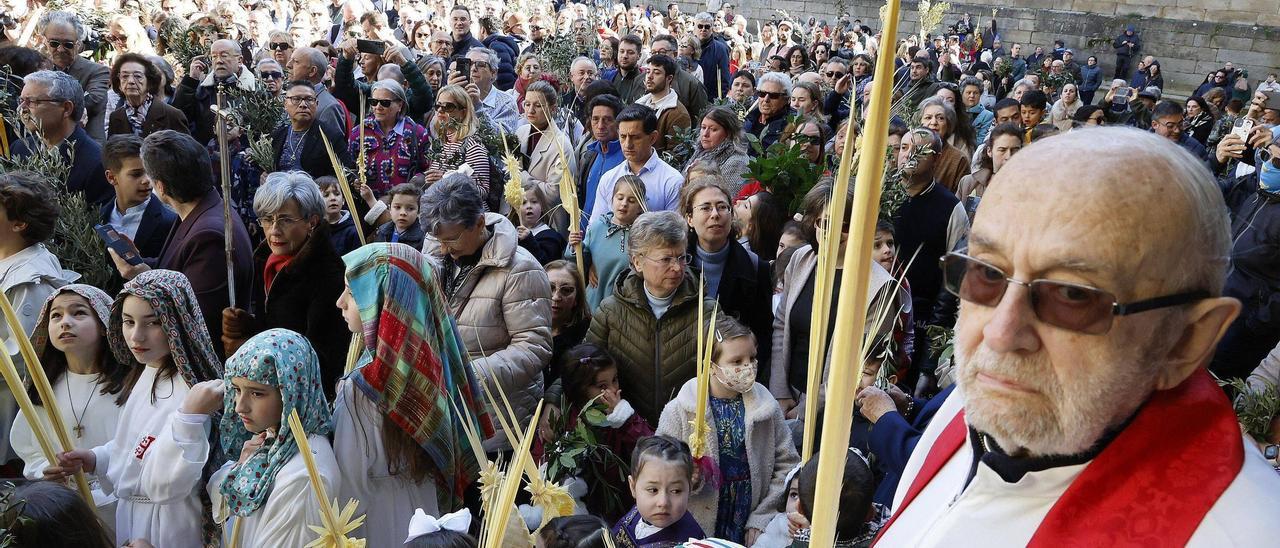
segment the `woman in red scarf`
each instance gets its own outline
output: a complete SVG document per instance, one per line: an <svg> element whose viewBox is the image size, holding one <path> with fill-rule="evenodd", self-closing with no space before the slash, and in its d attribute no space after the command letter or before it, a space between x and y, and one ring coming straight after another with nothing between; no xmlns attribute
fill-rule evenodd
<svg viewBox="0 0 1280 548"><path fill-rule="evenodd" d="M560 84L554 76L543 72L542 65L542 59L534 53L526 53L519 57L515 66L517 77L515 84L512 89L507 92L515 98L517 107L520 113L524 113L524 101L527 89L530 84L539 80L547 81L556 89L560 89Z"/></svg>

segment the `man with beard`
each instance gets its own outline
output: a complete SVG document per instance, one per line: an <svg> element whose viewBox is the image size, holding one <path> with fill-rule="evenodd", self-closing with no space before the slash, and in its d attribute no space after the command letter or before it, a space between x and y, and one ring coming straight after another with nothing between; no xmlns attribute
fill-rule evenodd
<svg viewBox="0 0 1280 548"><path fill-rule="evenodd" d="M618 69L613 78L612 82L619 93L619 97L625 105L633 103L644 94L644 79L638 66L642 48L642 39L635 35L626 35L620 39L617 49L617 61Z"/></svg>
<svg viewBox="0 0 1280 548"><path fill-rule="evenodd" d="M1131 129L1099 128L1050 138L1056 146L1033 146L1014 156L992 181L965 251L945 256L945 287L962 300L955 336L957 388L938 411L910 458L894 500L895 517L879 532L883 546L943 546L978 538L991 545L1139 545L1256 546L1273 543L1280 529L1273 515L1280 502L1280 478L1242 434L1230 402L1203 368L1241 304L1221 295L1232 237L1220 191L1205 167L1165 138ZM1138 177L1130 177L1134 160L1149 168ZM1085 170L1098 176L1080 179Z"/></svg>
<svg viewBox="0 0 1280 548"><path fill-rule="evenodd" d="M696 117L702 114L708 106L708 96L705 86L686 70L677 70L672 86L681 103L685 106L691 117ZM668 34L661 34L652 39L650 45L650 56L663 55L676 59L678 53L676 37Z"/></svg>
<svg viewBox="0 0 1280 548"><path fill-rule="evenodd" d="M250 69L244 68L240 45L233 40L224 39L213 42L209 57L199 57L192 61L188 73L182 79L175 93L172 105L183 112L192 124L192 135L199 143L208 144L214 136L215 117L209 107L215 104L218 85L223 83L228 93L227 101L234 87L246 91L254 91L257 87L257 81Z"/></svg>
<svg viewBox="0 0 1280 548"><path fill-rule="evenodd" d="M637 100L636 104L647 106L654 110L658 119L658 139L654 146L658 152L665 152L674 145L674 136L678 131L689 128L691 121L689 112L679 100L671 86L676 73L680 70L673 59L664 55L653 55L648 60L648 70L645 76L645 88L648 93Z"/></svg>
<svg viewBox="0 0 1280 548"><path fill-rule="evenodd" d="M52 11L43 16L37 26L44 39L44 51L53 63L55 69L68 74L77 80L85 94L83 108L88 113L85 129L100 146L105 139L105 109L110 80L110 75L107 67L80 56L84 41L85 27L77 15L64 11Z"/></svg>

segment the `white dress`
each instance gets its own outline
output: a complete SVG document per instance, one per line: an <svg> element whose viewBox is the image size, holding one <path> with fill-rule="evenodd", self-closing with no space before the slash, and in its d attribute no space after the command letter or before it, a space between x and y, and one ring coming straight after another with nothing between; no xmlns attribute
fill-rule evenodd
<svg viewBox="0 0 1280 548"><path fill-rule="evenodd" d="M369 547L398 546L402 545L415 509L420 508L429 515L439 515L436 486L429 477L419 484L412 483L408 478L390 475L381 433L383 416L374 403L359 393L348 378L340 383L335 401L334 420L334 453L343 472L338 498L342 504L353 498L361 502L356 515L366 515L365 524L351 535L356 538L365 538Z"/></svg>
<svg viewBox="0 0 1280 548"><path fill-rule="evenodd" d="M98 374L78 374L67 371L52 385L56 405L76 448L91 448L108 443L115 434L123 409L115 404L116 394L102 394ZM11 447L25 463L23 474L27 479L36 480L42 478L44 469L49 465L26 417L20 411L14 421L10 436ZM97 513L107 527L115 527L116 497L105 493L97 477L93 475L87 475L97 508ZM38 406L37 416L45 432L53 433L52 428L42 406ZM74 429L79 415L84 436L77 438Z"/></svg>
<svg viewBox="0 0 1280 548"><path fill-rule="evenodd" d="M183 425L175 430L172 420L190 388L180 375L157 381L158 368L146 367L134 387L120 417L114 437L107 443L94 448L97 469L104 491L117 496L116 525L116 541L122 544L136 538L145 538L158 547L186 547L202 545L202 507L198 495L203 459L195 463L179 445L169 444L180 451L157 452L157 439L185 439L206 434L205 425ZM154 402L152 398L152 385L157 383Z"/></svg>
<svg viewBox="0 0 1280 548"><path fill-rule="evenodd" d="M303 457L299 452L279 469L266 501L251 515L226 521L229 515L220 487L236 462L229 461L210 477L207 487L214 511L215 520L223 523L223 546L231 546L231 537L237 520L242 521L237 546L286 547L303 547L318 537L307 525L322 526L318 500L313 490ZM318 471L324 484L327 495L332 500L336 493L341 473L327 437L317 435L308 436ZM347 500L341 499L338 504L345 505Z"/></svg>

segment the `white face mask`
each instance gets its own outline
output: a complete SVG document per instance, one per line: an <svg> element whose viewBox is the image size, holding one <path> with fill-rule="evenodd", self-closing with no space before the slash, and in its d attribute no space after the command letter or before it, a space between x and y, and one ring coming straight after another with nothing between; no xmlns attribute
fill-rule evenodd
<svg viewBox="0 0 1280 548"><path fill-rule="evenodd" d="M747 364L735 365L723 365L717 364L712 373L725 387L732 391L742 394L746 394L754 388L758 362L753 361Z"/></svg>

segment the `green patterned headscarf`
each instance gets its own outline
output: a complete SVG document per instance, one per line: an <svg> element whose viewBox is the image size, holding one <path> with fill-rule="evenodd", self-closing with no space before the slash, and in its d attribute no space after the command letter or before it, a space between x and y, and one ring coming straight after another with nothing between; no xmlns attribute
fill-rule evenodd
<svg viewBox="0 0 1280 548"><path fill-rule="evenodd" d="M478 476L480 464L469 447L462 420L479 425L486 436L492 436L492 426L479 395L478 384L433 267L420 251L401 243L368 244L344 256L346 279L361 318L367 363L349 375L354 385L375 403L385 416L415 440L432 460L441 512L461 505L464 489ZM458 417L454 406L467 416Z"/></svg>
<svg viewBox="0 0 1280 548"><path fill-rule="evenodd" d="M262 505L271 491L276 474L299 450L287 420L296 408L306 433L313 435L327 435L331 430L330 413L322 386L318 357L311 345L303 336L293 331L278 328L265 331L249 339L227 362L225 379L224 410L219 428L223 448L227 455L238 455L243 444L255 434L247 430L236 412L235 392L231 380L237 376L253 382L278 388L283 403L279 429L274 440L266 442L244 462L233 467L219 489L228 502L229 511L236 516L249 516Z"/></svg>

